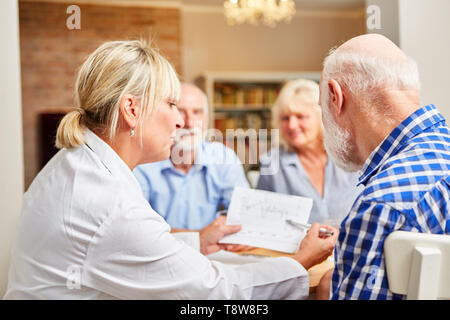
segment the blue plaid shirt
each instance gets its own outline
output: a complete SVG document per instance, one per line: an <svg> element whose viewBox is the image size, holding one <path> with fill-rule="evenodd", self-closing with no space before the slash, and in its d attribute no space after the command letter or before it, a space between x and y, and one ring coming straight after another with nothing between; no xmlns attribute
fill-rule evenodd
<svg viewBox="0 0 450 320"><path fill-rule="evenodd" d="M434 105L428 105L416 111L395 128L371 154L363 166L359 182L366 187L356 200L350 212L341 224L339 237L335 249L335 266L331 289L332 299L403 299L403 295L393 294L389 289L383 251L384 241L389 234L398 230L438 234L450 234L450 175L450 131L443 118Z"/></svg>

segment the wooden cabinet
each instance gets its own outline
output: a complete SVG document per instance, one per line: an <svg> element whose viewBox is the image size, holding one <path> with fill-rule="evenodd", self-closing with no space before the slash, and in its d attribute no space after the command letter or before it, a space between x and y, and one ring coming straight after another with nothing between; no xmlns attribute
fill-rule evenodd
<svg viewBox="0 0 450 320"><path fill-rule="evenodd" d="M258 132L262 129L267 129L269 142L270 141L271 115L271 109L282 86L286 81L302 78L309 79L319 82L320 76L320 72L205 72L196 79L196 83L203 89L207 96L209 109L209 128L215 128L221 131L223 135L223 142L230 147L237 151L237 143L240 139L246 143L246 147L248 150L248 137L247 133L249 129L253 129ZM237 152L246 169L253 168L257 165L254 160L255 157L259 157L259 150L253 151L257 154L252 156L252 149L247 154L243 155ZM237 133L232 137L227 139L226 130L234 129Z"/></svg>
<svg viewBox="0 0 450 320"><path fill-rule="evenodd" d="M196 79L196 83L204 90L208 98L209 110L209 127L215 127L215 119L241 117L249 113L269 113L272 106L281 87L286 81L301 78L310 79L319 82L320 76L320 72L206 72Z"/></svg>

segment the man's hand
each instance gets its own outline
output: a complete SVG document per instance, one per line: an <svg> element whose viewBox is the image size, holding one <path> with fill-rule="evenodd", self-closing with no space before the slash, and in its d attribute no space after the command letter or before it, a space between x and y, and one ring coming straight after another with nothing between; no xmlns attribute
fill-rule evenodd
<svg viewBox="0 0 450 320"><path fill-rule="evenodd" d="M303 239L301 243L298 252L292 257L296 260L303 265L303 267L307 270L313 266L322 262L333 253L334 246L338 236L338 230L332 227L324 225L320 225L319 223L313 223L307 234ZM318 230L322 227L333 232L333 236L325 237L320 235Z"/></svg>
<svg viewBox="0 0 450 320"><path fill-rule="evenodd" d="M227 244L219 244L218 241L222 239L224 236L235 233L241 230L241 225L225 225L226 217L221 215L220 217L216 218L212 223L204 228L199 232L200 236L200 250L202 254L207 255L218 251L222 249L226 249L233 245Z"/></svg>

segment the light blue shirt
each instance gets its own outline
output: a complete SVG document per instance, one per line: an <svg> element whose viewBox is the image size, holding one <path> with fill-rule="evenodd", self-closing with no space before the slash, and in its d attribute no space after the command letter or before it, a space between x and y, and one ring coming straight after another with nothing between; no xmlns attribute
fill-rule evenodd
<svg viewBox="0 0 450 320"><path fill-rule="evenodd" d="M222 204L226 210L230 203L232 192L235 186L250 188L241 163L233 150L217 142L204 142L200 147L196 155L195 163L190 169L187 174L175 168L170 160L141 165L135 168L134 173L141 186L144 196L149 202L152 208L161 215L172 228L184 228L194 230L199 230L211 223L215 217Z"/></svg>
<svg viewBox="0 0 450 320"><path fill-rule="evenodd" d="M311 182L296 153L286 151L282 148L276 148L260 157L260 165L262 169L273 168L277 168L273 174L267 175L261 174L258 182L257 189L265 190L292 195L307 197L313 199L313 205L309 219L309 223L316 222L338 226L343 219L348 213L358 194L362 191L362 187L356 187L358 180L358 173L347 173L335 165L329 157L325 168L324 187L323 197L321 196Z"/></svg>

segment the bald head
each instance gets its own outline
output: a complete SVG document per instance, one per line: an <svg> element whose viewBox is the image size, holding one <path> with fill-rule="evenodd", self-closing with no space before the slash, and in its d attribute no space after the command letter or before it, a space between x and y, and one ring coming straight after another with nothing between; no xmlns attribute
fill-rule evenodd
<svg viewBox="0 0 450 320"><path fill-rule="evenodd" d="M184 96L193 94L196 95L202 95L203 93L198 87L190 83L182 82L181 85L181 91L182 93L181 95L182 97L184 92Z"/></svg>
<svg viewBox="0 0 450 320"><path fill-rule="evenodd" d="M415 61L407 56L403 51L387 38L378 34L367 34L352 38L333 51L326 57L322 74L322 78L326 83L331 79L336 80L345 92L361 102L375 108L381 92L406 91L410 91L418 93L420 86L418 69Z"/></svg>
<svg viewBox="0 0 450 320"><path fill-rule="evenodd" d="M366 34L364 35L358 36L351 39L346 42L337 49L336 52L343 52L356 54L361 55L368 57L376 57L382 59L397 61L402 62L400 61L406 62L408 58L399 47L390 40L384 36L377 34Z"/></svg>
<svg viewBox="0 0 450 320"><path fill-rule="evenodd" d="M206 95L196 86L190 83L183 82L182 84L181 82L180 101L178 105L183 106L187 104L191 105L202 106L204 114L208 112L208 107Z"/></svg>
<svg viewBox="0 0 450 320"><path fill-rule="evenodd" d="M196 86L190 83L181 83L180 97L179 101L178 106L180 113L184 119L185 125L185 129L199 128L203 132L207 129L208 119L208 107L206 95L203 92L203 91Z"/></svg>

